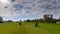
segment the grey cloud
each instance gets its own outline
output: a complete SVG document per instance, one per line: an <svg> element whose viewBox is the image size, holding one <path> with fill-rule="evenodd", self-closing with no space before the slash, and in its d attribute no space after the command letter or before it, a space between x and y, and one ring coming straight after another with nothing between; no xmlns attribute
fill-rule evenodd
<svg viewBox="0 0 60 34"><path fill-rule="evenodd" d="M17 0L11 0L11 2L15 2Z"/></svg>
<svg viewBox="0 0 60 34"><path fill-rule="evenodd" d="M59 0L56 0L56 1L55 0L11 0L13 2L8 4L2 4L2 3L0 3L0 15L3 15L4 16L5 15L6 16L7 15L7 16L16 16L16 15L20 15L21 16L21 15L27 15L28 14L28 15L37 15L40 16L40 15L43 15L47 13L49 13L54 15L55 14L56 15L58 13L58 14L60 13L59 11L60 11L60 5L59 4L60 2L58 2ZM59 11L55 11L59 9ZM6 7L5 6L6 6ZM5 8L4 7L5 7ZM8 7L8 8L7 8ZM7 8L7 9L6 8ZM2 14L1 13L2 13ZM4 13L4 14L3 14Z"/></svg>

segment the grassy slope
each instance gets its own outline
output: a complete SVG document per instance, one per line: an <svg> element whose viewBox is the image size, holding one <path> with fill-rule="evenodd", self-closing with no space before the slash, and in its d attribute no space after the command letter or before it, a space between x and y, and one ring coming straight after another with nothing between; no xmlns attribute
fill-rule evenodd
<svg viewBox="0 0 60 34"><path fill-rule="evenodd" d="M32 23L22 23L22 26L19 26L18 23L3 23L5 24L0 24L0 34L60 34L60 25L54 24L39 24L39 27L35 27L34 25L36 24Z"/></svg>

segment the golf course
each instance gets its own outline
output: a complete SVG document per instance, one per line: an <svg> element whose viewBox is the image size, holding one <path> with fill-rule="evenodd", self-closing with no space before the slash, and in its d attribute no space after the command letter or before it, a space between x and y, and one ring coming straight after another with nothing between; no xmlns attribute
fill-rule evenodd
<svg viewBox="0 0 60 34"><path fill-rule="evenodd" d="M46 23L42 24L44 23L39 23L37 28L36 26L35 28L35 23L30 23L24 22L26 23L22 23L21 27L19 24L20 23L1 23L0 26L0 34L60 34L60 24L48 24Z"/></svg>

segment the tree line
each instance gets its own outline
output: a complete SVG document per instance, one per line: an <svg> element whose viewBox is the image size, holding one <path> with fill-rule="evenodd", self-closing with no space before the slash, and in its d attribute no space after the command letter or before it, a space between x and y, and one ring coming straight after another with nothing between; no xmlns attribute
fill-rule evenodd
<svg viewBox="0 0 60 34"><path fill-rule="evenodd" d="M55 23L60 22L60 19L55 19L54 20L53 15L50 14L46 14L45 13L44 18L36 19L31 20L29 19L24 21L27 22L36 22L37 19L39 21L37 22L46 23Z"/></svg>
<svg viewBox="0 0 60 34"><path fill-rule="evenodd" d="M60 22L60 19L55 19L54 20L53 15L49 14L45 14L44 17L45 18L35 19L32 20L28 19L23 21L26 22L35 22L38 21L36 22L47 23L53 23ZM12 20L4 21L3 20L3 19L0 15L0 23L9 22L9 23L14 22Z"/></svg>

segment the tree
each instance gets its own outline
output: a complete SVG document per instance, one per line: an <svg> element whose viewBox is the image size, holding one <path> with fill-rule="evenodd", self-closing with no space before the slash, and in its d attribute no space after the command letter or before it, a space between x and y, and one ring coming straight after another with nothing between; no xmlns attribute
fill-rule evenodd
<svg viewBox="0 0 60 34"><path fill-rule="evenodd" d="M53 15L47 14L46 15L45 13L44 18L47 23L51 23L53 19Z"/></svg>
<svg viewBox="0 0 60 34"><path fill-rule="evenodd" d="M45 20L42 18L41 17L38 21L42 23L45 23Z"/></svg>
<svg viewBox="0 0 60 34"><path fill-rule="evenodd" d="M9 23L14 22L12 20L8 20Z"/></svg>
<svg viewBox="0 0 60 34"><path fill-rule="evenodd" d="M32 20L29 19L25 20L25 22L32 22L30 21Z"/></svg>
<svg viewBox="0 0 60 34"><path fill-rule="evenodd" d="M0 15L0 23L3 23L3 19Z"/></svg>

